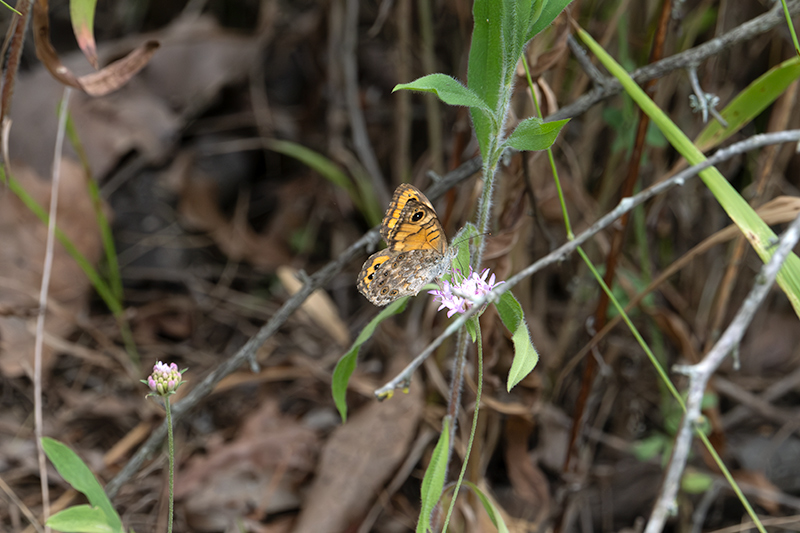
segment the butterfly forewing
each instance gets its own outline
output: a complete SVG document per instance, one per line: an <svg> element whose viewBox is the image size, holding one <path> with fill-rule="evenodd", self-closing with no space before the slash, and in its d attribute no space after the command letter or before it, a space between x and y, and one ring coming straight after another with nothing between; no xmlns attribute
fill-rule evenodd
<svg viewBox="0 0 800 533"><path fill-rule="evenodd" d="M397 188L381 225L381 234L389 246L369 257L363 266L357 281L357 289L373 304L382 306L403 296L416 295L423 286L441 275L448 266L451 258L442 226L429 200L416 188L406 183Z"/></svg>

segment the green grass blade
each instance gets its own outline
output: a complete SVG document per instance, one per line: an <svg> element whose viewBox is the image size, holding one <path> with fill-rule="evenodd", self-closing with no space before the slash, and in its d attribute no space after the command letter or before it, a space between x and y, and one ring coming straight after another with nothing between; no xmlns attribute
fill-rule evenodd
<svg viewBox="0 0 800 533"><path fill-rule="evenodd" d="M108 307L116 315L122 313L122 305L108 285L97 272L92 265L65 234L57 226L55 236L73 259L82 269L92 285ZM49 214L25 190L13 176L6 175L4 167L0 166L0 171L7 180L10 189L25 205L33 213L47 226L49 219Z"/></svg>
<svg viewBox="0 0 800 533"><path fill-rule="evenodd" d="M498 509L485 493L475 484L469 481L464 481L464 484L472 490L477 495L494 526L498 529L498 533L510 533Z"/></svg>
<svg viewBox="0 0 800 533"><path fill-rule="evenodd" d="M357 359L360 348L372 335L379 324L386 319L405 310L409 297L404 297L393 302L384 309L363 328L347 353L343 355L337 363L332 376L332 397L344 423L347 416L346 393L349 380L356 367Z"/></svg>
<svg viewBox="0 0 800 533"><path fill-rule="evenodd" d="M705 160L703 154L630 77L626 71L585 31L578 29L577 33L613 76L617 78L630 96L658 127L676 150L693 166ZM763 261L767 262L773 253L772 246L777 239L775 234L719 172L714 166L700 172L700 177L732 220L737 225ZM777 281L791 303L796 313L800 318L800 258L791 253L778 275Z"/></svg>
<svg viewBox="0 0 800 533"><path fill-rule="evenodd" d="M368 194L363 189L359 191L347 175L333 161L317 152L297 143L274 139L267 139L264 144L268 149L294 158L310 167L332 183L347 192L354 204L364 215L370 225L377 225L381 221L383 213L373 193Z"/></svg>
<svg viewBox="0 0 800 533"><path fill-rule="evenodd" d="M119 301L123 301L123 288L112 230L108 220L104 213L99 189L92 176L89 160L73 122L72 117L67 116L66 133L79 158L87 179L87 185L94 210L98 226L100 230L107 264L109 281L114 295Z"/></svg>

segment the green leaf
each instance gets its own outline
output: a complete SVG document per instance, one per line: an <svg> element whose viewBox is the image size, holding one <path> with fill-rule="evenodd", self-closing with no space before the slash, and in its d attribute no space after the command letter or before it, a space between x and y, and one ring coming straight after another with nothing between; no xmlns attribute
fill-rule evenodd
<svg viewBox="0 0 800 533"><path fill-rule="evenodd" d="M531 151L544 150L551 147L563 127L570 119L548 122L543 122L539 117L531 117L521 121L506 141L506 145L510 146L520 151L527 150Z"/></svg>
<svg viewBox="0 0 800 533"><path fill-rule="evenodd" d="M777 236L715 167L709 167L698 174L728 215L739 228L765 264L772 256ZM706 160L702 153L630 77L624 69L584 30L578 28L577 33L610 73L618 79L626 91L659 128L673 147L685 158L690 165L696 165ZM794 254L790 254L778 274L777 281L791 303L796 313L800 318L800 258Z"/></svg>
<svg viewBox="0 0 800 533"><path fill-rule="evenodd" d="M450 427L450 416L445 416L443 420L441 435L432 455L424 476L421 489L421 497L422 505L416 531L418 533L427 533L430 529L430 521L431 515L439 501L442 494L446 475L449 449Z"/></svg>
<svg viewBox="0 0 800 533"><path fill-rule="evenodd" d="M457 106L463 106L480 109L490 114L490 110L485 101L480 98L476 93L463 85L455 79L444 74L436 73L421 77L409 83L396 85L393 91L402 90L409 90L434 93L446 104Z"/></svg>
<svg viewBox="0 0 800 533"><path fill-rule="evenodd" d="M540 15L532 26L528 34L527 39L530 40L552 23L555 18L561 13L572 0L549 0L544 4Z"/></svg>
<svg viewBox="0 0 800 533"><path fill-rule="evenodd" d="M456 253L451 267L460 271L463 277L469 274L470 256L470 248L474 238L478 236L477 228L473 223L467 222L464 226L453 238L451 246L456 247ZM449 274L443 278L450 280Z"/></svg>
<svg viewBox="0 0 800 533"><path fill-rule="evenodd" d="M539 357L530 339L529 331L525 322L522 307L510 291L506 291L495 304L503 324L512 332L512 340L514 347L514 357L507 381L507 390L509 391L532 371L538 362Z"/></svg>
<svg viewBox="0 0 800 533"><path fill-rule="evenodd" d="M684 492L691 494L703 494L710 488L714 480L710 475L692 470L686 470L681 479L681 487Z"/></svg>
<svg viewBox="0 0 800 533"><path fill-rule="evenodd" d="M705 151L720 144L742 128L776 100L787 88L790 84L800 76L800 57L794 57L774 67L754 81L731 101L720 113L724 120L729 124L725 128L716 120L712 120L696 138L695 143L699 150Z"/></svg>
<svg viewBox="0 0 800 533"><path fill-rule="evenodd" d="M347 416L346 393L349 380L356 367L357 358L361 345L370 338L379 324L387 318L400 313L404 311L409 298L405 297L392 302L365 326L356 339L348 352L341 357L334 370L332 378L332 397L344 423Z"/></svg>
<svg viewBox="0 0 800 533"><path fill-rule="evenodd" d="M100 484L84 462L67 446L51 438L45 437L41 440L44 451L59 473L74 489L84 494L92 506L100 509L106 517L105 521L113 531L122 531L122 522Z"/></svg>
<svg viewBox="0 0 800 533"><path fill-rule="evenodd" d="M59 512L52 516L47 520L46 525L52 529L66 533L112 533L123 532L123 529L115 529L107 523L107 519L105 514L101 509L84 504L70 507Z"/></svg>
<svg viewBox="0 0 800 533"><path fill-rule="evenodd" d="M662 434L655 434L651 436L634 443L632 447L632 451L635 457L640 461L648 461L654 458L664 450L666 444L669 444L667 437Z"/></svg>
<svg viewBox="0 0 800 533"><path fill-rule="evenodd" d="M79 46L90 63L95 69L99 69L96 45L93 30L93 26L96 4L97 0L70 0L70 17L75 37Z"/></svg>
<svg viewBox="0 0 800 533"><path fill-rule="evenodd" d="M475 133L485 162L490 155L491 142L499 135L499 124L503 117L498 116L506 110L498 110L504 88L507 84L507 67L504 63L504 56L502 26L504 20L503 0L475 0L473 7L474 26L468 61L468 75L467 86L483 100L491 111L490 115L470 109Z"/></svg>
<svg viewBox="0 0 800 533"><path fill-rule="evenodd" d="M476 342L477 338L478 328L479 326L477 318L473 316L467 321L464 325L471 338L473 343Z"/></svg>
<svg viewBox="0 0 800 533"><path fill-rule="evenodd" d="M498 529L498 533L508 533L509 531L505 523L499 510L491 499L474 483L465 480L464 484L470 488L479 498L482 504L494 526Z"/></svg>

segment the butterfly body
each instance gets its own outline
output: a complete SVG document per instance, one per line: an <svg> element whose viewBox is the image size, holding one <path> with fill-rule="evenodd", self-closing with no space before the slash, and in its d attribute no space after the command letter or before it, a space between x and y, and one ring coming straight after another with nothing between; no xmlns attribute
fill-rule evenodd
<svg viewBox="0 0 800 533"><path fill-rule="evenodd" d="M381 235L388 244L387 248L370 256L364 264L356 282L358 289L373 305L382 306L403 296L416 295L427 283L440 276L446 271L452 258L442 226L430 201L416 187L402 183L395 191L380 228Z"/></svg>

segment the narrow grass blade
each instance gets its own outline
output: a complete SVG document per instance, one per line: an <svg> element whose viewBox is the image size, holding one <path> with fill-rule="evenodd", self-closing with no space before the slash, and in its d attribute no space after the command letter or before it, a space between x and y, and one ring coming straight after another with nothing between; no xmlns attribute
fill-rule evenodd
<svg viewBox="0 0 800 533"><path fill-rule="evenodd" d="M372 335L379 324L387 318L400 313L404 311L409 299L408 296L394 301L384 309L364 327L349 350L339 360L334 370L332 378L332 397L344 423L347 417L346 393L349 380L356 367L357 359L360 348Z"/></svg>
<svg viewBox="0 0 800 533"><path fill-rule="evenodd" d="M577 33L613 76L617 78L631 97L659 128L675 149L693 166L705 160L703 154L630 77L626 71L584 30L578 28ZM774 233L721 174L714 166L700 172L700 177L732 220L737 225L763 261L767 262L772 254L772 247L777 238ZM791 303L796 313L800 318L800 258L791 253L778 275L778 283Z"/></svg>

